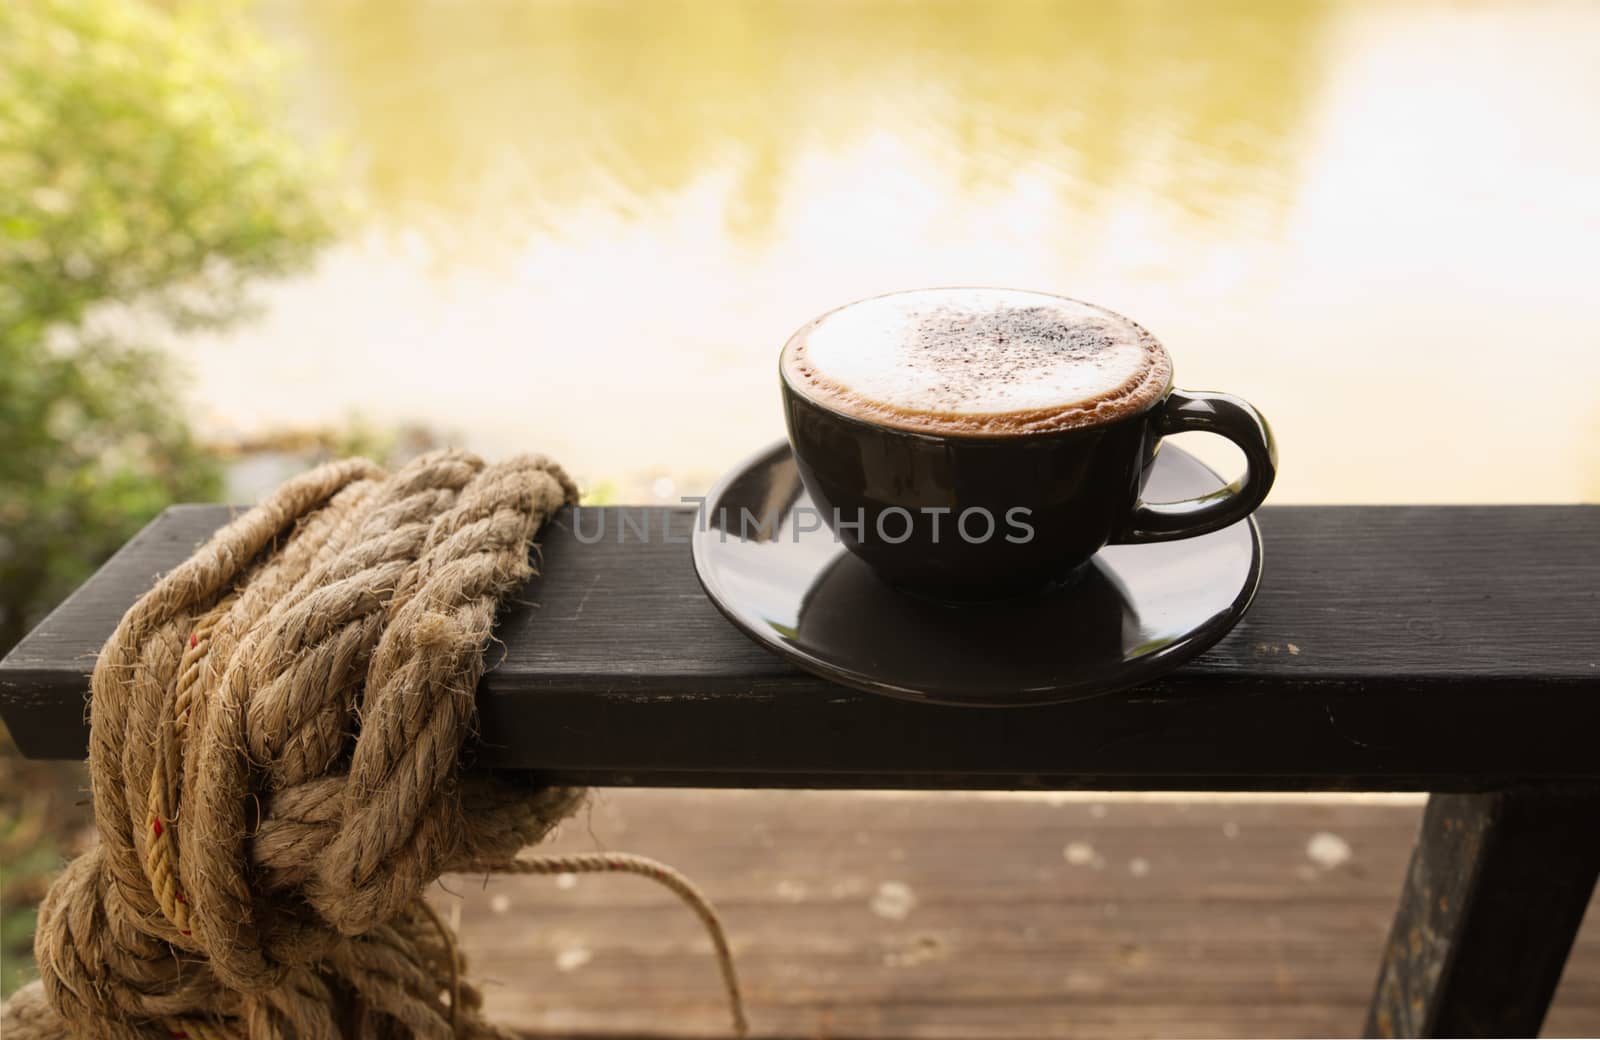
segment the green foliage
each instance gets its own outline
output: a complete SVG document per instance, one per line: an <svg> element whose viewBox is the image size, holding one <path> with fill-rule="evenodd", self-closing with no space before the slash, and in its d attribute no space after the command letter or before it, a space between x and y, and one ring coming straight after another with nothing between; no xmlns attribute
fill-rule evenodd
<svg viewBox="0 0 1600 1040"><path fill-rule="evenodd" d="M0 222L0 324L10 338L37 339L53 324L76 324L101 301L138 299L182 320L224 319L233 315L244 279L293 267L329 233L307 184L307 171L273 125L270 65L235 10L206 2L172 13L137 0L27 0L0 6Z"/></svg>
<svg viewBox="0 0 1600 1040"><path fill-rule="evenodd" d="M49 608L77 584L148 519L174 500L214 498L219 486L215 464L194 443L182 419L173 411L162 359L150 351L87 341L62 352L6 338L0 341L0 555L0 648L8 648Z"/></svg>
<svg viewBox="0 0 1600 1040"><path fill-rule="evenodd" d="M205 2L174 9L137 0L16 0L0 3L0 652L139 526L172 500L213 498L220 486L216 462L196 444L175 406L171 371L146 337L154 326L227 322L240 313L248 280L301 265L331 233L304 162L273 125L272 67L235 8Z"/></svg>
<svg viewBox="0 0 1600 1040"><path fill-rule="evenodd" d="M583 491L581 500L583 505L598 506L617 504L619 496L618 489L615 483L611 481L603 481Z"/></svg>

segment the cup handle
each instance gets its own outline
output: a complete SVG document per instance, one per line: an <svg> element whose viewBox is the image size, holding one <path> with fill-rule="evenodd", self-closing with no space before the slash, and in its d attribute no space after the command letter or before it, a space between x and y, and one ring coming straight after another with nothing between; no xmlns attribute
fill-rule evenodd
<svg viewBox="0 0 1600 1040"><path fill-rule="evenodd" d="M1276 469L1276 446L1270 426L1255 408L1238 397L1220 393L1172 390L1166 400L1157 426L1161 436L1186 431L1203 431L1227 437L1243 451L1247 462L1244 475L1223 489L1195 498L1169 503L1137 503L1122 532L1111 540L1116 544L1146 543L1187 538L1218 530L1245 518L1262 503L1274 482Z"/></svg>

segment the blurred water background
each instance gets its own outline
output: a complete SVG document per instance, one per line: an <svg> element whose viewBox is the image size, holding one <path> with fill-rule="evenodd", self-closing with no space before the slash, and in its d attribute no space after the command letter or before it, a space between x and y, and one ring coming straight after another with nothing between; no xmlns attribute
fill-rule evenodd
<svg viewBox="0 0 1600 1040"><path fill-rule="evenodd" d="M1573 501L1600 498L1600 344L1594 283L1600 266L1600 7L1591 3L1139 2L1117 4L958 0L535 2L515 0L262 0L253 17L287 59L288 115L294 136L331 155L358 220L305 274L261 289L257 320L177 339L189 410L208 437L247 438L275 428L419 423L439 438L497 455L532 448L557 456L604 498L645 501L699 492L730 465L781 433L775 355L790 330L831 305L887 290L935 284L996 284L1058 291L1108 305L1146 323L1175 353L1180 386L1229 390L1253 400L1275 423L1284 459L1275 502ZM1223 468L1237 465L1226 445L1190 444Z"/></svg>

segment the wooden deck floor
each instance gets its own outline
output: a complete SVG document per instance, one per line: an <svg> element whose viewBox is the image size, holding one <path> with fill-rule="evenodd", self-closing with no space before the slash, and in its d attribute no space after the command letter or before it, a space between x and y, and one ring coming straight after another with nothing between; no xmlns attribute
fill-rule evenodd
<svg viewBox="0 0 1600 1040"><path fill-rule="evenodd" d="M942 1038L1350 1036L1358 1033L1420 811L1420 801L1340 803L1324 798L1216 802L1151 798L613 790L604 792L546 848L573 851L603 848L655 856L687 872L717 903L729 928L757 1036ZM497 1017L534 1035L728 1036L727 1017L707 939L686 909L651 883L632 877L490 879L456 876L437 895L440 907L459 921L467 954ZM1600 1035L1600 913L1592 909L1545 1030L1547 1036Z"/></svg>

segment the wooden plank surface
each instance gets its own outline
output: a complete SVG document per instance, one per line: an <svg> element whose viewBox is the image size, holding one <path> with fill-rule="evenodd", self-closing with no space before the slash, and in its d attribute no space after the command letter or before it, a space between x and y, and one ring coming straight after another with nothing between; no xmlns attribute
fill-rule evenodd
<svg viewBox="0 0 1600 1040"><path fill-rule="evenodd" d="M540 851L610 849L654 855L686 871L719 906L748 992L755 1035L766 1037L1053 1038L1359 1036L1421 812L1420 803L1340 804L1334 796L1229 802L1066 794L1019 795L607 790ZM488 1004L499 1019L541 1036L727 1036L727 1018L707 940L687 909L649 883L633 877L486 878L448 877L433 894L438 907L457 918L474 976L487 980ZM1543 1036L1600 1035L1600 913L1591 909Z"/></svg>
<svg viewBox="0 0 1600 1040"><path fill-rule="evenodd" d="M608 514L602 541L588 546L574 538L571 514L559 515L543 535L544 572L499 626L505 655L480 688L483 740L477 763L536 770L558 780L618 785L1125 788L1331 788L1477 790L1519 780L1594 781L1600 774L1592 739L1600 723L1600 507L1275 507L1261 511L1267 569L1255 607L1234 632L1201 658L1165 679L1125 693L1060 706L1003 710L954 709L893 701L816 680L752 645L716 612L698 587L685 541L693 515L685 510L637 510L632 529ZM0 663L0 707L20 747L33 756L82 754L84 676L122 609L228 516L224 507L170 509Z"/></svg>

